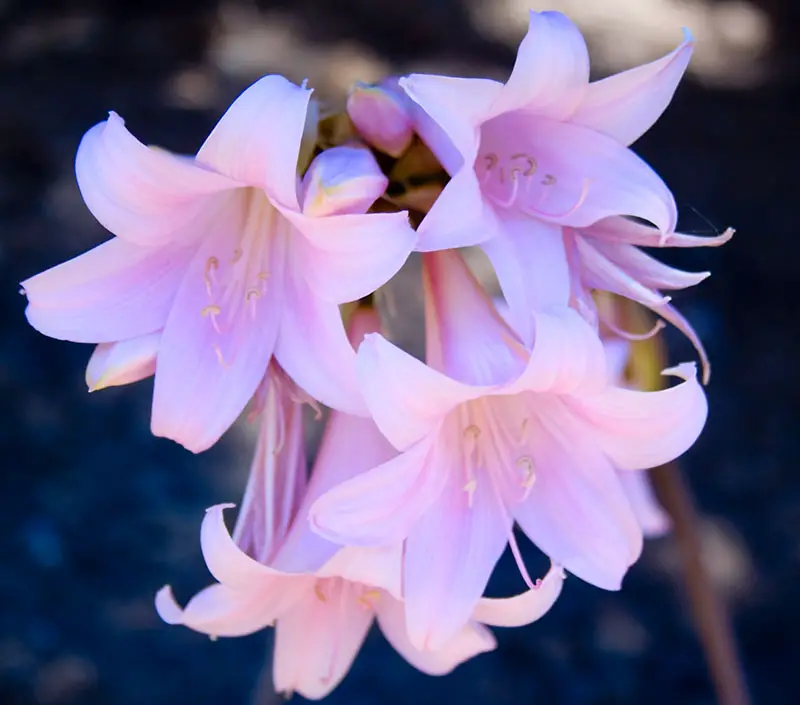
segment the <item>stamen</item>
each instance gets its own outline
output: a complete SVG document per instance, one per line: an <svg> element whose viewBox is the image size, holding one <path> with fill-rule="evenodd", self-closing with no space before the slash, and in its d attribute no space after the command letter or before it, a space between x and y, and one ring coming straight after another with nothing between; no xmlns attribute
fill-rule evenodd
<svg viewBox="0 0 800 705"><path fill-rule="evenodd" d="M201 309L201 316L210 318L213 327L218 334L222 333L221 332L216 317L221 313L221 309L218 305L214 304L210 304Z"/></svg>
<svg viewBox="0 0 800 705"><path fill-rule="evenodd" d="M517 168L511 169L511 181L512 183L510 195L504 200L493 194L492 194L491 198L494 203L502 208L506 208L512 205L517 199L519 188L519 180L518 175L521 171Z"/></svg>
<svg viewBox="0 0 800 705"><path fill-rule="evenodd" d="M327 598L323 592L321 587L319 581L314 584L314 590L315 594L319 601L323 602L327 602Z"/></svg>
<svg viewBox="0 0 800 705"><path fill-rule="evenodd" d="M219 261L217 257L212 256L207 259L205 265L204 274L204 278L208 294L211 295L212 285L216 285L216 271L219 267Z"/></svg>
<svg viewBox="0 0 800 705"><path fill-rule="evenodd" d="M535 466L531 457L526 455L517 459L516 464L517 467L523 470L524 474L524 478L522 482L522 486L524 490L522 501L527 499L536 481Z"/></svg>
<svg viewBox="0 0 800 705"><path fill-rule="evenodd" d="M546 174L544 178L541 182L542 185L549 186L555 184L557 180L555 176L551 174Z"/></svg>
<svg viewBox="0 0 800 705"><path fill-rule="evenodd" d="M658 319L653 326L648 332L640 334L633 333L620 328L609 318L600 315L600 320L616 335L621 338L632 341L640 341L647 340L653 337L667 326L662 319Z"/></svg>
<svg viewBox="0 0 800 705"><path fill-rule="evenodd" d="M481 429L475 424L471 424L465 428L463 434L465 439L470 438L477 440L481 433Z"/></svg>
<svg viewBox="0 0 800 705"><path fill-rule="evenodd" d="M520 440L521 444L528 443L526 442L529 440L530 430L529 424L531 420L527 417L523 419L521 427L521 438Z"/></svg>
<svg viewBox="0 0 800 705"><path fill-rule="evenodd" d="M219 363L224 369L230 366L225 360L222 352L218 344L214 343L213 348Z"/></svg>
<svg viewBox="0 0 800 705"><path fill-rule="evenodd" d="M563 218L568 216L575 212L584 202L588 194L591 181L584 178L581 191L577 200L570 208L560 213L549 213L536 207L527 207L519 206L524 213L534 216L541 216L551 218Z"/></svg>
<svg viewBox="0 0 800 705"><path fill-rule="evenodd" d="M490 171L498 164L499 160L497 154L493 153L488 153L484 158L486 165L486 170Z"/></svg>
<svg viewBox="0 0 800 705"><path fill-rule="evenodd" d="M472 476L464 486L463 486L462 490L466 492L468 496L468 507L472 509L474 494L477 488L477 480ZM471 470L467 471L471 474Z"/></svg>
<svg viewBox="0 0 800 705"><path fill-rule="evenodd" d="M511 157L512 160L523 159L527 162L528 166L524 171L516 167L512 172L522 173L522 176L529 177L534 174L538 167L536 160L533 157L526 153L518 153Z"/></svg>
<svg viewBox="0 0 800 705"><path fill-rule="evenodd" d="M380 596L380 590L374 589L366 592L358 598L358 603L366 609L370 610L374 609L373 601L378 599Z"/></svg>

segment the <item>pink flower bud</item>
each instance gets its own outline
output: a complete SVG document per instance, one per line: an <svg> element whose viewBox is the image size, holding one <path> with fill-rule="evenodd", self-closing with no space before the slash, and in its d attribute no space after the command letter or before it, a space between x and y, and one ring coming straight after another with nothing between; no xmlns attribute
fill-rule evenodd
<svg viewBox="0 0 800 705"><path fill-rule="evenodd" d="M364 213L384 192L389 181L381 171L373 155L367 148L358 146L338 146L325 151L316 157L303 178L301 194L304 214L315 217L319 217L347 213Z"/></svg>
<svg viewBox="0 0 800 705"><path fill-rule="evenodd" d="M412 122L405 94L386 86L357 83L350 93L347 102L347 112L355 127L366 142L383 152L398 158L410 145L413 135Z"/></svg>

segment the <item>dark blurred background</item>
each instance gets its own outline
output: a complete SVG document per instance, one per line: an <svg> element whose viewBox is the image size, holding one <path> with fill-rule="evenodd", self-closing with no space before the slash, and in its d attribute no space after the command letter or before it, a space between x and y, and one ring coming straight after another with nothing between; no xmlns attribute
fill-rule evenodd
<svg viewBox="0 0 800 705"><path fill-rule="evenodd" d="M1 705L274 703L268 680L259 682L270 634L217 642L159 621L151 604L154 591L169 581L182 601L208 581L198 544L200 519L210 503L239 500L251 451L252 430L239 428L199 458L148 433L150 382L88 395L82 378L90 347L49 340L26 326L17 282L107 238L82 204L74 180L73 159L81 134L114 108L142 140L188 154L196 150L230 100L254 79L271 71L309 82L323 98L339 102L350 82L415 70L504 78L526 27L528 4L523 0L303 0L256 2L230 0L148 1L0 2L0 448L0 701ZM717 586L730 605L755 704L797 703L800 619L800 488L797 403L800 383L795 287L798 276L798 166L800 162L800 8L789 0L553 0L548 6L571 14L587 35L597 76L661 56L680 41L680 26L691 27L699 43L690 71L666 116L635 147L674 188L685 231L708 234L734 225L738 235L723 249L679 253L669 261L715 274L708 282L676 299L706 341L714 364L708 429L682 463L702 511L703 556ZM375 632L330 703L462 703L592 705L627 703L706 705L715 700L689 615L674 541L670 537L650 542L619 593L607 593L570 579L552 613L532 627L498 633L499 648L436 680L413 671ZM692 355L682 340L671 335L675 361ZM502 563L497 584L512 580L513 564Z"/></svg>

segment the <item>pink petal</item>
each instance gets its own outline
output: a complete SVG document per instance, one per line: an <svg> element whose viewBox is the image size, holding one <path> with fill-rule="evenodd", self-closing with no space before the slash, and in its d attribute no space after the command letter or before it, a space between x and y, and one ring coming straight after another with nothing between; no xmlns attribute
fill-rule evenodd
<svg viewBox="0 0 800 705"><path fill-rule="evenodd" d="M242 223L243 213L233 208L242 201L238 199L227 212L231 220L220 231L211 231L192 261L177 296L164 329L157 364L151 426L154 435L171 438L196 453L212 446L236 419L252 396L266 371L277 337L283 303L283 242L271 233L260 233L266 240L263 248L271 248L266 262L247 263L251 281L235 268L243 265L229 263L227 252L232 251L236 241L235 234L253 225ZM255 286L257 270L266 269L270 279L259 283L264 291L251 299L249 286ZM211 272L208 265L217 263Z"/></svg>
<svg viewBox="0 0 800 705"><path fill-rule="evenodd" d="M424 252L469 246L487 242L499 232L500 225L492 208L487 204L474 170L470 166L462 169L453 176L422 221L417 231L419 239L416 249Z"/></svg>
<svg viewBox="0 0 800 705"><path fill-rule="evenodd" d="M90 392L96 391L112 386L126 385L147 378L155 373L156 361L161 335L161 331L114 343L102 343L97 346L88 363L86 371L86 382Z"/></svg>
<svg viewBox="0 0 800 705"><path fill-rule="evenodd" d="M526 352L511 329L499 315L491 301L458 252L453 250L435 252L423 255L423 282L425 297L426 327L426 358L428 365L465 384L488 385L504 383L518 376L524 366Z"/></svg>
<svg viewBox="0 0 800 705"><path fill-rule="evenodd" d="M684 41L671 53L657 60L590 84L581 105L569 120L574 123L602 132L624 145L629 145L650 129L668 106L687 67L692 54L694 43L689 30L684 30Z"/></svg>
<svg viewBox="0 0 800 705"><path fill-rule="evenodd" d="M385 637L399 654L414 667L428 675L445 675L462 663L479 654L494 650L497 643L489 630L474 622L469 623L443 648L433 651L423 651L416 648L410 641L407 634L403 604L385 594L380 597L376 605L378 623Z"/></svg>
<svg viewBox="0 0 800 705"><path fill-rule="evenodd" d="M594 439L571 418L568 410L554 400L539 412L528 426L529 441L525 449L535 474L533 484L526 488L524 482L510 481L506 489L509 506L517 522L530 539L551 559L582 579L604 589L617 590L628 567L638 558L642 545L641 531L619 482L614 468L596 446Z"/></svg>
<svg viewBox="0 0 800 705"><path fill-rule="evenodd" d="M552 306L564 306L568 304L570 293L570 278L561 227L533 219L508 216L502 218L502 230L496 237L482 244L482 248L489 258L497 274L500 285L509 307L509 315L513 327L522 337L526 345L531 346L533 333L531 314L533 310L545 310Z"/></svg>
<svg viewBox="0 0 800 705"><path fill-rule="evenodd" d="M622 387L625 371L629 361L631 352L631 342L618 338L603 339L603 347L606 355L608 375L609 382Z"/></svg>
<svg viewBox="0 0 800 705"><path fill-rule="evenodd" d="M584 229L583 232L591 237L608 241L647 247L716 247L727 243L733 236L734 230L729 228L724 232L715 236L696 236L673 232L666 234L653 227L623 217L613 216L604 219Z"/></svg>
<svg viewBox="0 0 800 705"><path fill-rule="evenodd" d="M572 308L551 308L548 313L538 312L534 315L534 343L527 366L518 379L506 388L505 393L513 394L524 391L547 392L562 394L603 389L607 381L607 364L602 344L595 330Z"/></svg>
<svg viewBox="0 0 800 705"><path fill-rule="evenodd" d="M315 574L319 577L338 577L348 581L385 590L396 599L401 599L401 575L403 556L403 543L397 543L392 545L368 547L356 546L337 547L339 551Z"/></svg>
<svg viewBox="0 0 800 705"><path fill-rule="evenodd" d="M452 448L440 444L430 470L447 477L447 484L437 500L417 521L406 539L403 588L409 640L417 649L433 651L444 648L455 638L468 622L508 541L512 523L490 481L479 481L473 492L467 490L468 478Z"/></svg>
<svg viewBox="0 0 800 705"><path fill-rule="evenodd" d="M670 517L658 501L651 485L647 471L620 471L619 479L646 538L654 538L662 536L670 531L672 524Z"/></svg>
<svg viewBox="0 0 800 705"><path fill-rule="evenodd" d="M677 208L672 194L658 175L639 157L607 136L586 128L520 112L502 115L486 123L482 129L482 151L506 158L517 153L535 160L537 169L528 177L520 175L516 192L507 193L511 187L498 180L484 183L484 191L500 204L511 200L513 208L545 221L576 227L588 226L607 216L616 215L636 216L654 224L665 233L672 232L677 221Z"/></svg>
<svg viewBox="0 0 800 705"><path fill-rule="evenodd" d="M683 271L666 265L640 250L635 246L624 243L613 243L592 238L591 243L593 248L619 267L643 286L658 290L666 289L670 290L681 289L696 285L700 283L710 276L710 272L695 273Z"/></svg>
<svg viewBox="0 0 800 705"><path fill-rule="evenodd" d="M277 579L268 587L263 585L256 590L237 591L225 585L214 584L197 593L182 610L176 601L170 587L166 586L157 593L155 602L158 615L168 624L185 626L213 637L234 637L248 635L269 626L298 600L298 582L313 580L308 578L291 579Z"/></svg>
<svg viewBox="0 0 800 705"><path fill-rule="evenodd" d="M579 255L582 274L582 280L585 287L605 290L636 301L650 308L658 310L669 302L670 298L663 295L646 286L624 268L620 266L602 253L596 246L597 240L577 236L575 240L576 249Z"/></svg>
<svg viewBox="0 0 800 705"><path fill-rule="evenodd" d="M415 244L417 235L409 225L407 213L384 213L335 215L322 218L311 218L301 214L284 211L285 215L299 232L292 236L291 254L299 271L317 295L335 303L353 301L368 295L384 284L402 267Z"/></svg>
<svg viewBox="0 0 800 705"><path fill-rule="evenodd" d="M326 581L322 600L312 590L303 602L279 617L276 627L273 667L273 681L277 692L289 694L296 691L308 699L321 699L337 686L351 666L371 625L374 613L360 602L358 588L343 581Z"/></svg>
<svg viewBox="0 0 800 705"><path fill-rule="evenodd" d="M170 246L156 249L140 247L115 238L77 257L24 281L22 287L29 300L26 316L33 327L50 337L77 342L111 342L153 333L163 327L192 254L192 250Z"/></svg>
<svg viewBox="0 0 800 705"><path fill-rule="evenodd" d="M78 184L84 200L96 219L115 235L135 243L152 246L169 242L179 235L185 240L190 238L192 225L213 203L212 195L239 186L238 182L194 163L193 160L177 156L160 149L145 146L129 133L120 117L112 111L107 121L94 126L85 135L78 149L75 166Z"/></svg>
<svg viewBox="0 0 800 705"><path fill-rule="evenodd" d="M371 470L337 486L315 501L309 511L309 520L313 528L329 540L352 546L374 546L389 545L401 542L418 522L420 517L439 497L446 478L435 463L437 455L432 452L433 440L426 439L414 445L403 453Z"/></svg>
<svg viewBox="0 0 800 705"><path fill-rule="evenodd" d="M241 94L222 117L197 154L197 160L238 181L265 190L271 198L288 209L299 210L297 194L298 180L298 159L305 126L311 91L293 84L281 76L269 75L260 79Z"/></svg>
<svg viewBox="0 0 800 705"><path fill-rule="evenodd" d="M567 401L569 408L589 425L594 439L617 467L623 470L638 470L657 466L675 459L692 445L702 431L707 415L707 401L697 378L694 364L686 363L663 373L677 376L685 380L669 389L653 392L644 392L612 387L596 395L574 396Z"/></svg>
<svg viewBox="0 0 800 705"><path fill-rule="evenodd" d="M353 414L366 415L367 410L358 386L356 371L356 353L347 338L338 305L320 298L308 286L295 268L286 273L283 304L280 312L281 320L274 352L275 357L295 383L314 398L331 407Z"/></svg>
<svg viewBox="0 0 800 705"><path fill-rule="evenodd" d="M453 177L457 168L464 167L469 168L476 157L479 143L478 127L488 114L492 104L501 91L503 85L493 80L416 74L400 79L399 84L407 94L443 132L464 160L459 164L444 164ZM436 143L427 145L437 154Z"/></svg>
<svg viewBox="0 0 800 705"><path fill-rule="evenodd" d="M236 589L254 589L260 586L270 586L276 578L285 575L247 556L237 545L226 528L223 514L224 510L236 506L231 504L220 504L211 507L207 510L201 526L201 546L208 569L219 582Z"/></svg>
<svg viewBox="0 0 800 705"><path fill-rule="evenodd" d="M528 31L519 48L513 71L499 97L492 106L492 116L511 110L523 109L539 115L560 119L568 117L582 101L589 82L589 58L585 42L578 28L563 14L556 12L531 12Z"/></svg>
<svg viewBox="0 0 800 705"><path fill-rule="evenodd" d="M315 571L331 559L341 546L328 541L313 531L307 518L311 507L318 498L346 482L380 465L396 455L396 451L380 433L372 420L332 411L325 427L311 475L309 484L297 513L297 519L272 563L277 568L292 572ZM351 566L343 576L353 580L352 573L356 569L352 564L358 561L360 553L339 559ZM359 580L368 584L378 584L368 580ZM326 574L332 575L337 574L329 570Z"/></svg>
<svg viewBox="0 0 800 705"><path fill-rule="evenodd" d="M543 579L537 582L536 587L525 592L509 598L481 598L473 612L473 619L484 624L501 627L517 627L526 625L538 620L548 612L559 596L566 576L561 566L553 565Z"/></svg>
<svg viewBox="0 0 800 705"><path fill-rule="evenodd" d="M440 420L461 402L481 396L486 389L463 384L444 375L412 357L389 342L379 334L370 334L365 337L359 349L357 359L357 370L360 386L368 407L378 427L394 446L400 450L405 449L435 430Z"/></svg>
<svg viewBox="0 0 800 705"><path fill-rule="evenodd" d="M702 378L703 384L707 385L710 379L711 369L710 361L701 340L691 324L674 306L669 304L652 309L652 310L675 327L684 334L694 347L700 359L702 370Z"/></svg>

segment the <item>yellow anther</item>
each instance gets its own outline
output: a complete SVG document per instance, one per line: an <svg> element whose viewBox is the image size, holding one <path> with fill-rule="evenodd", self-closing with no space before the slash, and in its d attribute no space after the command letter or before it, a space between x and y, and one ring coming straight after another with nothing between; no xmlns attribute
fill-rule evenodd
<svg viewBox="0 0 800 705"><path fill-rule="evenodd" d="M204 317L211 316L213 317L221 313L221 308L215 304L211 304L204 307L201 311L201 315Z"/></svg>
<svg viewBox="0 0 800 705"><path fill-rule="evenodd" d="M211 295L212 285L216 283L214 274L219 267L219 260L213 256L207 259L204 271L204 278L208 294Z"/></svg>
<svg viewBox="0 0 800 705"><path fill-rule="evenodd" d="M246 301L256 300L261 298L262 293L259 289L251 288L246 291L245 297Z"/></svg>
<svg viewBox="0 0 800 705"><path fill-rule="evenodd" d="M536 480L535 466L532 459L528 456L522 456L517 461L516 465L524 471L524 477L522 482L522 486L525 491L525 498L527 496L534 485Z"/></svg>
<svg viewBox="0 0 800 705"><path fill-rule="evenodd" d="M476 439L480 436L481 432L480 428L476 424L471 424L464 429L463 434L465 438L471 438Z"/></svg>
<svg viewBox="0 0 800 705"><path fill-rule="evenodd" d="M319 583L317 582L314 587L315 594L319 601L323 602L327 602L327 598L323 593Z"/></svg>
<svg viewBox="0 0 800 705"><path fill-rule="evenodd" d="M520 173L524 176L530 176L534 174L537 169L537 162L533 157L526 153L519 153L512 156L512 160L522 159L527 162L527 166L524 171L520 170L519 168L515 168L512 172Z"/></svg>
<svg viewBox="0 0 800 705"><path fill-rule="evenodd" d="M546 174L544 178L541 183L546 186L549 186L555 184L557 179L554 175L550 174Z"/></svg>
<svg viewBox="0 0 800 705"><path fill-rule="evenodd" d="M270 278L270 273L266 271L262 271L257 274L257 279L264 281Z"/></svg>
<svg viewBox="0 0 800 705"><path fill-rule="evenodd" d="M487 171L491 170L498 164L499 160L498 156L494 153L490 153L485 155L484 159L486 163L486 167Z"/></svg>
<svg viewBox="0 0 800 705"><path fill-rule="evenodd" d="M219 363L223 368L226 368L230 365L224 360L223 354L219 345L215 343L213 344L213 348Z"/></svg>
<svg viewBox="0 0 800 705"><path fill-rule="evenodd" d="M367 609L373 609L374 607L373 601L378 599L380 596L380 590L371 590L366 592L358 598L358 602Z"/></svg>

